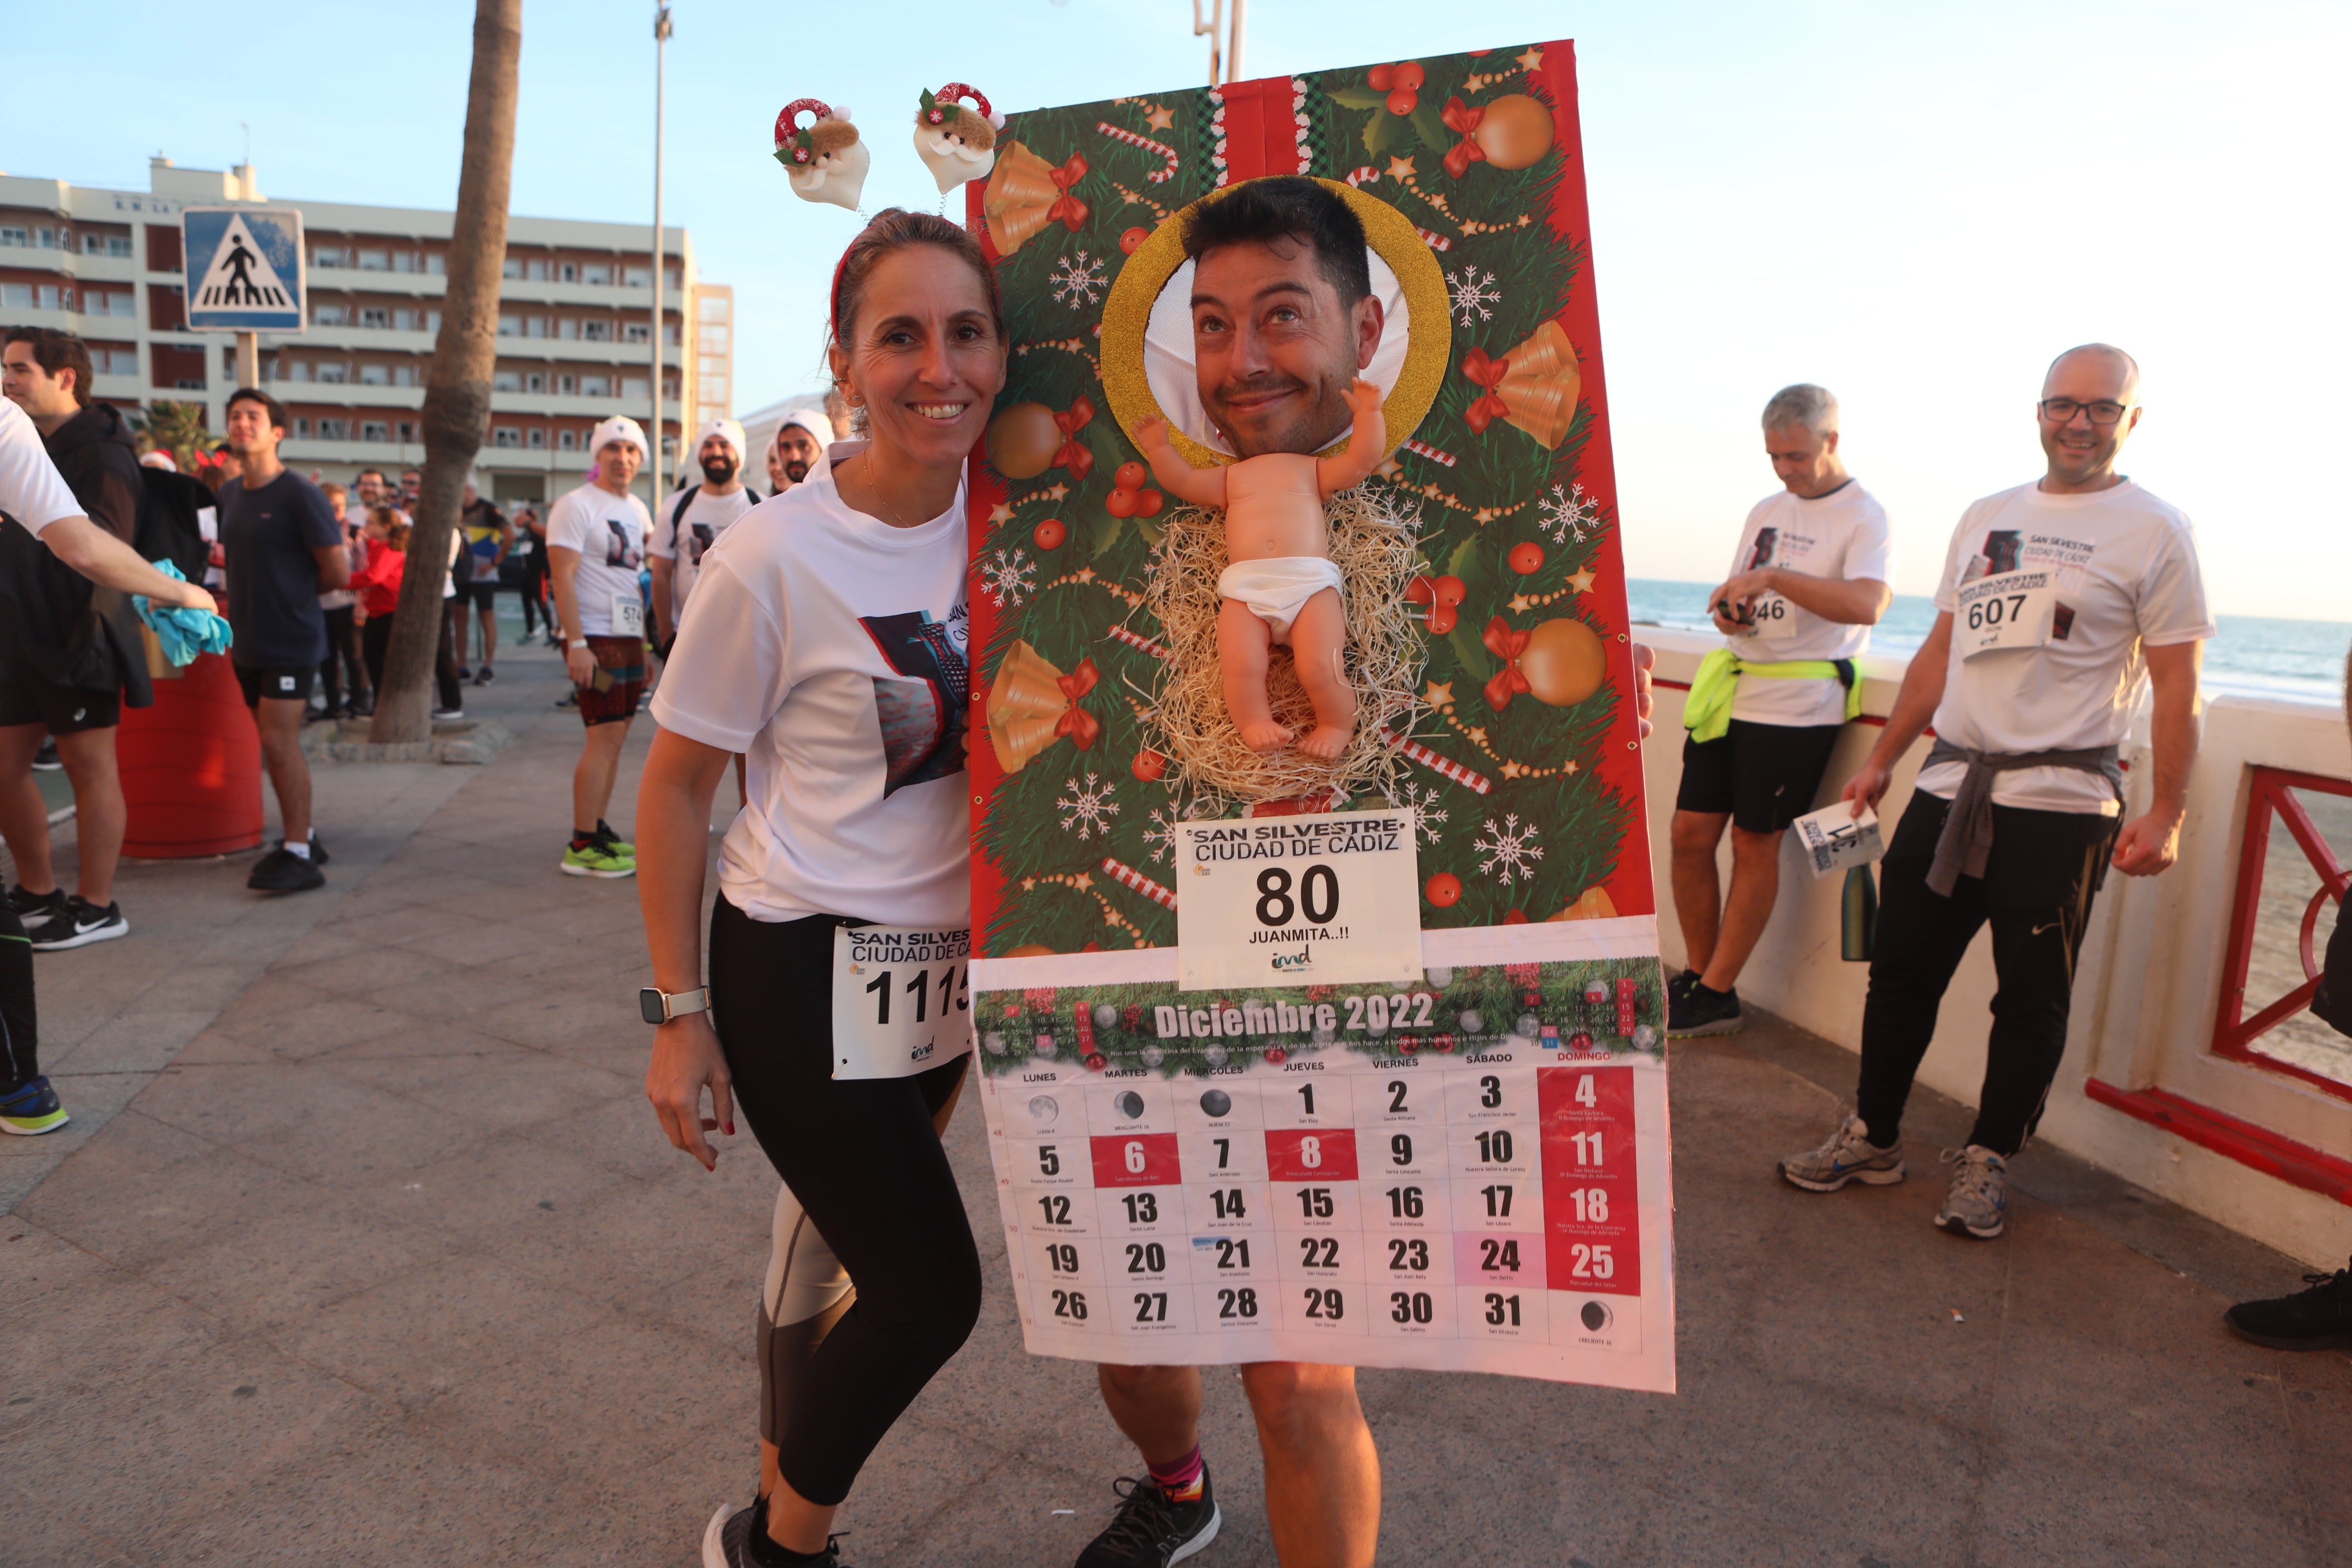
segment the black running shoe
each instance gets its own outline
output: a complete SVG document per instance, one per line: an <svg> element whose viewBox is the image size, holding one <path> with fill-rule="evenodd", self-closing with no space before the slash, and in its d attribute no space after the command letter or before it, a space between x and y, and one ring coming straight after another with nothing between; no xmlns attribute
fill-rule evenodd
<svg viewBox="0 0 2352 1568"><path fill-rule="evenodd" d="M28 926L62 911L68 907L69 896L61 887L44 894L33 893L18 884L8 889L5 897L5 906Z"/></svg>
<svg viewBox="0 0 2352 1568"><path fill-rule="evenodd" d="M281 844L261 858L247 879L247 889L268 892L289 892L313 889L325 884L324 873L313 860L295 856Z"/></svg>
<svg viewBox="0 0 2352 1568"><path fill-rule="evenodd" d="M53 772L61 770L62 766L54 738L45 738L38 745L31 766L37 771Z"/></svg>
<svg viewBox="0 0 2352 1568"><path fill-rule="evenodd" d="M116 902L100 909L77 895L67 900L66 905L37 924L28 924L27 932L31 945L36 952L61 952L125 936L130 929Z"/></svg>
<svg viewBox="0 0 2352 1568"><path fill-rule="evenodd" d="M2352 1267L2329 1274L2311 1273L2302 1276L2309 1289L2285 1297L2240 1303L2224 1314L2226 1325L2241 1339L2270 1348L2296 1351L2330 1349L2352 1350Z"/></svg>
<svg viewBox="0 0 2352 1568"><path fill-rule="evenodd" d="M493 668L486 664L473 678L473 684L478 687L487 687L493 684L495 677Z"/></svg>
<svg viewBox="0 0 2352 1568"><path fill-rule="evenodd" d="M1112 1488L1122 1502L1112 1524L1084 1549L1075 1568L1167 1568L1210 1545L1223 1522L1204 1466L1201 1498L1191 1501L1174 1501L1150 1477L1119 1479Z"/></svg>
<svg viewBox="0 0 2352 1568"><path fill-rule="evenodd" d="M1669 992L1667 1034L1672 1039L1739 1032L1745 1026L1736 990L1717 993L1695 979L1679 996Z"/></svg>
<svg viewBox="0 0 2352 1568"><path fill-rule="evenodd" d="M701 1552L702 1568L761 1568L761 1559L755 1555L751 1542L755 1533L765 1535L767 1516L767 1500L763 1496L748 1508L734 1510L722 1504L706 1527ZM816 1561L823 1568L841 1568L838 1553L839 1536L829 1537L825 1550Z"/></svg>

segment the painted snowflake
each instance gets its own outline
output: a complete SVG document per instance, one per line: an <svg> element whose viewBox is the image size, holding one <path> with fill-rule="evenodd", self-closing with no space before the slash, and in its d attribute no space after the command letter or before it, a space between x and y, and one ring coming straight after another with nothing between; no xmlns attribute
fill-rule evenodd
<svg viewBox="0 0 2352 1568"><path fill-rule="evenodd" d="M1490 320L1493 314L1492 306L1501 302L1503 296L1494 286L1498 279L1493 271L1483 271L1474 265L1467 267L1461 275L1445 274L1450 300L1450 308L1458 325L1465 329L1474 325L1475 321Z"/></svg>
<svg viewBox="0 0 2352 1568"><path fill-rule="evenodd" d="M1416 842L1424 846L1433 846L1439 842L1442 833L1441 826L1447 820L1447 812L1433 805L1438 796L1433 785L1424 790L1415 781L1407 781L1402 790L1390 795L1390 804L1396 806L1413 808L1418 812Z"/></svg>
<svg viewBox="0 0 2352 1568"><path fill-rule="evenodd" d="M1142 837L1150 847L1149 858L1154 864L1165 858L1173 863L1174 829L1181 818L1170 810L1156 808L1150 813L1150 827L1144 831Z"/></svg>
<svg viewBox="0 0 2352 1568"><path fill-rule="evenodd" d="M1087 250L1080 249L1074 258L1064 256L1047 279L1055 299L1076 310L1093 304L1107 287L1102 260L1092 258Z"/></svg>
<svg viewBox="0 0 2352 1568"><path fill-rule="evenodd" d="M999 609L1017 608L1034 589L1037 563L1029 560L1023 549L1016 547L1009 551L999 549L990 557L983 557L979 565L982 589Z"/></svg>
<svg viewBox="0 0 2352 1568"><path fill-rule="evenodd" d="M1597 532L1601 530L1601 508L1597 498L1586 495L1580 481L1564 490L1558 483L1551 486L1549 496L1538 498L1538 527L1549 534L1557 543L1565 543L1571 531L1581 542L1589 531Z"/></svg>
<svg viewBox="0 0 2352 1568"><path fill-rule="evenodd" d="M1484 856L1479 868L1482 872L1494 872L1503 886L1531 878L1534 862L1543 858L1544 850L1535 843L1539 829L1531 822L1522 826L1515 814L1507 814L1500 826L1491 818L1486 822L1483 833L1473 842L1473 850Z"/></svg>
<svg viewBox="0 0 2352 1568"><path fill-rule="evenodd" d="M1090 771L1086 773L1083 785L1076 777L1066 782L1068 795L1055 801L1056 808L1066 813L1060 822L1066 832L1075 829L1081 841L1097 833L1108 837L1108 818L1118 815L1119 807L1111 798L1116 785L1100 780L1097 774Z"/></svg>

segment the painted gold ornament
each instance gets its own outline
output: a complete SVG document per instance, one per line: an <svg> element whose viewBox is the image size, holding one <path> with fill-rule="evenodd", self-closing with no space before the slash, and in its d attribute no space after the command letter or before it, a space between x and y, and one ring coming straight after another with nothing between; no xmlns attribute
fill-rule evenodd
<svg viewBox="0 0 2352 1568"><path fill-rule="evenodd" d="M1028 479L1044 472L1052 463L1064 437L1052 409L1044 404L1033 401L1013 404L992 416L986 434L986 450L991 466L1008 479Z"/></svg>
<svg viewBox="0 0 2352 1568"><path fill-rule="evenodd" d="M935 93L922 92L913 134L914 147L943 195L966 183L987 175L995 163L996 133L1004 124L1004 116L992 110L985 96L965 83L950 82ZM960 100L970 99L978 110L965 109Z"/></svg>
<svg viewBox="0 0 2352 1568"><path fill-rule="evenodd" d="M1598 635L1580 619L1560 618L1543 622L1526 635L1528 640L1518 656L1517 667L1525 679L1528 693L1550 707L1565 707L1581 701L1598 689L1605 675L1605 649Z"/></svg>
<svg viewBox="0 0 2352 1568"><path fill-rule="evenodd" d="M871 151L864 144L845 106L835 109L813 98L790 102L779 114L775 127L775 157L785 168L793 192L806 201L830 203L856 212L871 163ZM813 121L805 127L795 124L799 112L811 112Z"/></svg>

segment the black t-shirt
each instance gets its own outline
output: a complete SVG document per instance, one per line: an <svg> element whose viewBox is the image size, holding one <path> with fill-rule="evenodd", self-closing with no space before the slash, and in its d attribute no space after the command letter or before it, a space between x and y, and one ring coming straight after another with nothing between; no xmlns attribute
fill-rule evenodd
<svg viewBox="0 0 2352 1568"><path fill-rule="evenodd" d="M327 646L323 617L317 601L320 589L315 549L342 545L344 538L324 493L307 479L289 469L260 489L247 491L243 479L228 480L218 493L219 532L226 557L229 619L234 633L233 663L247 668L282 668L315 665L325 657Z"/></svg>

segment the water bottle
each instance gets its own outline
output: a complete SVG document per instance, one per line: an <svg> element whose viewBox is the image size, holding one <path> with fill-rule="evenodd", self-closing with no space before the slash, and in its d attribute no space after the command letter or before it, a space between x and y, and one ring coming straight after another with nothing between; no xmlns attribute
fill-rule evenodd
<svg viewBox="0 0 2352 1568"><path fill-rule="evenodd" d="M1842 957L1845 962L1868 963L1872 956L1877 915L1877 902L1874 881L1868 863L1852 866L1846 873L1842 893Z"/></svg>

